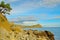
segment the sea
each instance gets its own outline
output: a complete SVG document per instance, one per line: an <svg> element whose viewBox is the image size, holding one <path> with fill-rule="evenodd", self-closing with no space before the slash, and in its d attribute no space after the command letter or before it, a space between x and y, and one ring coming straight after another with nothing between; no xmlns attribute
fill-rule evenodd
<svg viewBox="0 0 60 40"><path fill-rule="evenodd" d="M30 29L35 30L42 31L46 30L52 32L54 34L55 40L60 40L60 27L43 27L41 28L24 28L24 30L29 30Z"/></svg>

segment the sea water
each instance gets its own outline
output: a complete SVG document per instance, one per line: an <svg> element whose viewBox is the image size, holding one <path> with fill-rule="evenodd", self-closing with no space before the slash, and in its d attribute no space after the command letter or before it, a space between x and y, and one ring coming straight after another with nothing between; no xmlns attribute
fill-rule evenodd
<svg viewBox="0 0 60 40"><path fill-rule="evenodd" d="M55 40L60 40L60 27L43 27L41 28L25 28L25 30L29 30L30 29L35 30L42 31L46 30L52 32L54 34Z"/></svg>

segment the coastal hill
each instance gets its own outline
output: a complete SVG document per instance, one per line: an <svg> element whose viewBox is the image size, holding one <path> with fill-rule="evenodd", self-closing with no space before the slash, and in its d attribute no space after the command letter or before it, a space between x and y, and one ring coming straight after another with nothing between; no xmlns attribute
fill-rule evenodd
<svg viewBox="0 0 60 40"><path fill-rule="evenodd" d="M37 25L25 26L22 28L41 28L43 26L39 24L35 24Z"/></svg>
<svg viewBox="0 0 60 40"><path fill-rule="evenodd" d="M18 24L10 23L12 25L17 27L17 26L21 27L22 28L41 28L43 26L39 24L33 25L28 26L19 24L19 26Z"/></svg>

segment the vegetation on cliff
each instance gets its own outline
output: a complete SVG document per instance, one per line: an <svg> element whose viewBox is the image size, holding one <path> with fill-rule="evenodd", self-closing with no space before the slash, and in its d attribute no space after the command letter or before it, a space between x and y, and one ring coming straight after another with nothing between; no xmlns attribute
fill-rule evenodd
<svg viewBox="0 0 60 40"><path fill-rule="evenodd" d="M0 13L6 14L10 14L8 13L13 9L11 8L9 3L5 3L4 1L1 1L0 6Z"/></svg>

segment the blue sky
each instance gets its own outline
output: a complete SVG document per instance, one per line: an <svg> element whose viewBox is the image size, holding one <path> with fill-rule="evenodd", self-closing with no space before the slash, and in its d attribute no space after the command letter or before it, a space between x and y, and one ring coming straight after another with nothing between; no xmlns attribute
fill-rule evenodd
<svg viewBox="0 0 60 40"><path fill-rule="evenodd" d="M60 27L60 0L4 0L6 3L10 3L11 6L13 10L10 12L12 14L8 15L7 16L8 20L11 21L12 21L19 24L28 25L40 24L45 27ZM0 0L1 2L2 0Z"/></svg>

